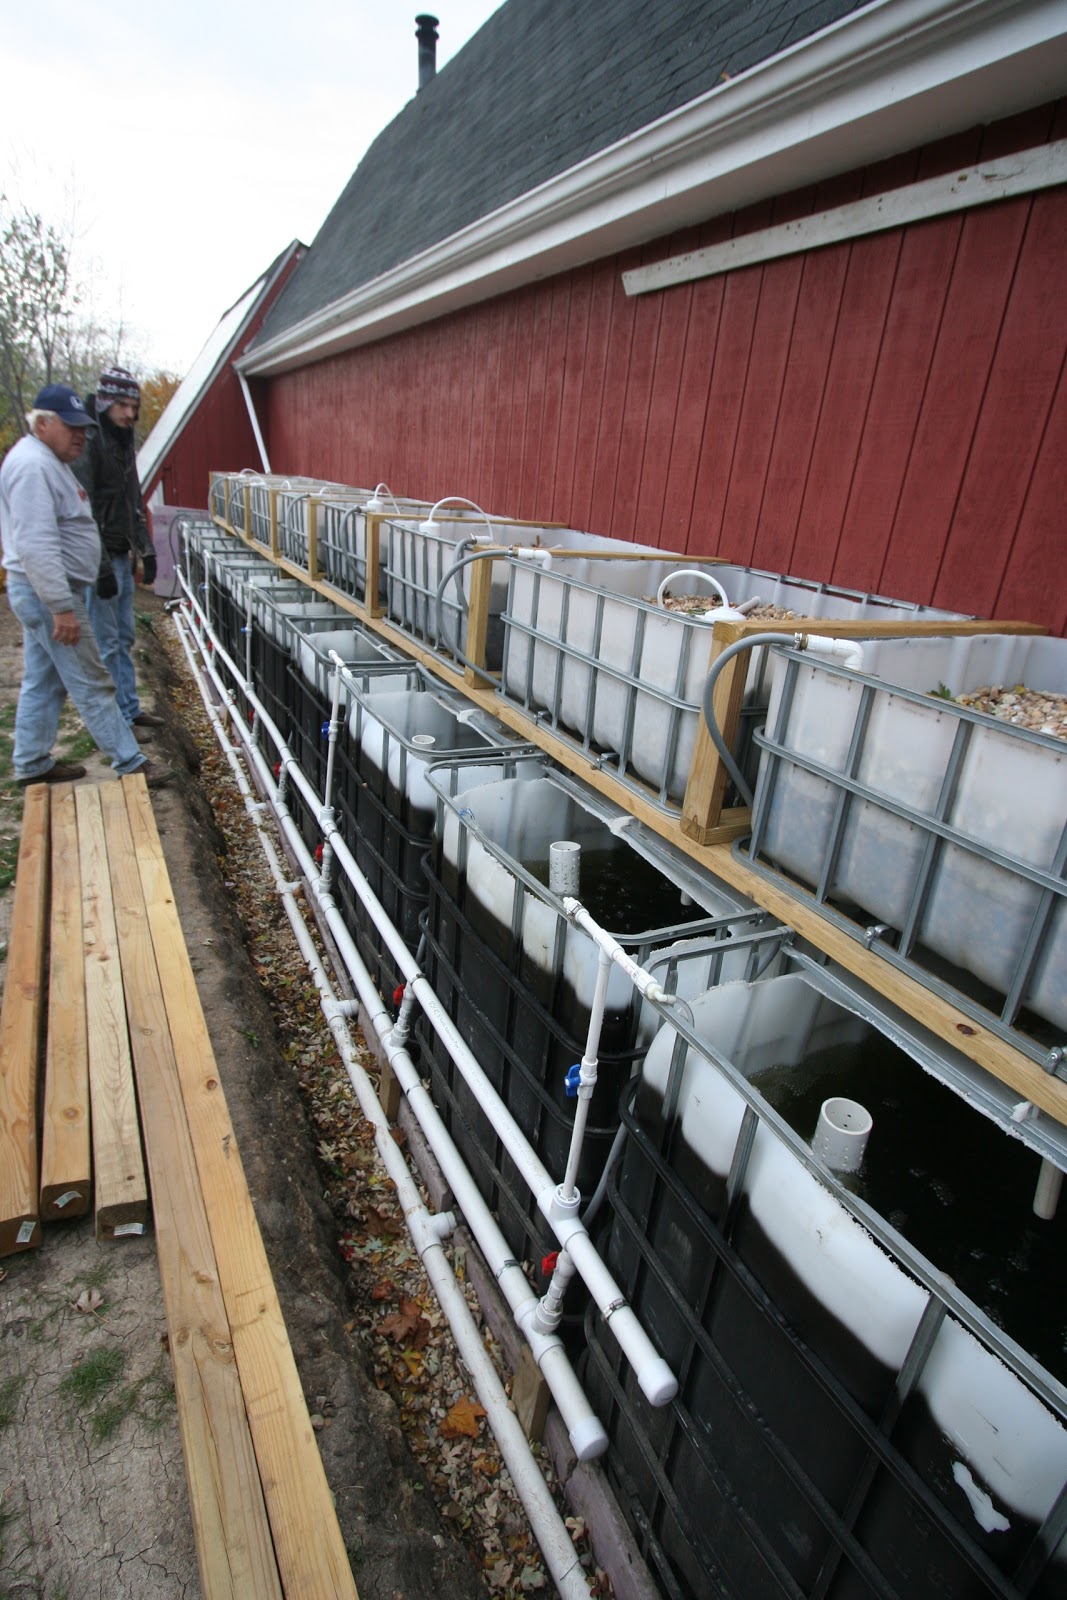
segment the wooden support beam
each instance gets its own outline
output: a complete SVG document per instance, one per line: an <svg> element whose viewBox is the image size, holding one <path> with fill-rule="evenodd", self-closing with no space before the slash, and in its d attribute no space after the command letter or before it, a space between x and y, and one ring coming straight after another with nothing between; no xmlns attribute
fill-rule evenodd
<svg viewBox="0 0 1067 1600"><path fill-rule="evenodd" d="M361 609L354 604L353 609L369 618L381 616L384 609L379 600L381 527L386 515L373 513L365 516L365 582L364 605Z"/></svg>
<svg viewBox="0 0 1067 1600"><path fill-rule="evenodd" d="M308 498L307 505L307 536L308 550L307 573L312 582L318 581L320 574L318 555L318 520L319 500L313 496Z"/></svg>
<svg viewBox="0 0 1067 1600"><path fill-rule="evenodd" d="M485 681L482 675L474 670L475 666L485 669L491 593L494 562L491 557L476 560L470 567L470 590L468 606L465 654L472 664L463 670L464 685L469 688ZM463 583L461 577L456 581Z"/></svg>
<svg viewBox="0 0 1067 1600"><path fill-rule="evenodd" d="M102 785L100 794L145 1145L152 1190L153 1216L203 1600L280 1600L282 1590L225 1307L176 1066L122 784Z"/></svg>
<svg viewBox="0 0 1067 1600"><path fill-rule="evenodd" d="M85 960L85 984L95 1201L96 1236L101 1239L143 1232L147 1217L147 1188L142 1154L129 1039L99 788L87 785L75 787L81 881Z"/></svg>
<svg viewBox="0 0 1067 1600"><path fill-rule="evenodd" d="M680 826L685 835L702 844L711 842L720 823L729 780L727 771L708 731L702 713L698 718L694 750L680 816ZM746 681L748 658L743 653L726 664L716 682L713 703L715 720L729 749L734 745ZM712 628L712 643L708 669L737 638L737 626L720 623Z"/></svg>
<svg viewBox="0 0 1067 1600"><path fill-rule="evenodd" d="M0 1256L39 1245L37 1110L38 1077L45 970L49 860L49 795L46 783L26 788L4 988L0 1013Z"/></svg>
<svg viewBox="0 0 1067 1600"><path fill-rule="evenodd" d="M76 809L73 784L59 784L51 789L51 886L49 1003L42 1125L40 1208L42 1220L50 1221L79 1217L88 1211L92 1194L89 1085L81 882Z"/></svg>
<svg viewBox="0 0 1067 1600"><path fill-rule="evenodd" d="M284 1592L302 1600L357 1600L357 1594L246 1181L174 902L146 786L137 775L122 780L137 862L201 1189L205 1199L215 1255Z"/></svg>
<svg viewBox="0 0 1067 1600"><path fill-rule="evenodd" d="M552 1397L548 1386L528 1345L524 1342L520 1349L512 1387L512 1401L520 1423L528 1439L533 1442L540 1442L543 1437L545 1425Z"/></svg>

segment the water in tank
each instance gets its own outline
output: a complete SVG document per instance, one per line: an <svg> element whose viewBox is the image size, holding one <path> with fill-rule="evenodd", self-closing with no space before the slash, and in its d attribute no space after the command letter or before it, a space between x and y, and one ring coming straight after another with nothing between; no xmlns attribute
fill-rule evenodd
<svg viewBox="0 0 1067 1600"><path fill-rule="evenodd" d="M626 1145L610 1189L603 1243L622 1287L680 1381L679 1397L660 1413L648 1408L626 1374L609 1331L594 1310L587 1317L586 1383L614 1442L607 1469L665 1592L694 1599L715 1596L1062 1596L1067 1590L1064 1511L1067 1476L1067 1299L1061 1291L1067 1215L1040 1221L1031 1210L1045 1131L985 1116L916 1061L907 1035L831 995L817 973L789 972L752 984L728 985L692 1001L691 1042L666 1023L648 1050L625 1110ZM809 1147L821 1105L836 1096L865 1104L874 1120L861 1167L854 1176L834 1178Z"/></svg>
<svg viewBox="0 0 1067 1600"><path fill-rule="evenodd" d="M353 689L344 740L339 744L337 803L339 825L352 847L358 866L412 953L416 952L420 936L420 918L428 897L421 864L435 820L435 798L425 776L432 762L482 758L496 748L515 748L514 736L503 725L468 703L421 668L414 667L398 674L370 675ZM401 979L366 910L346 884L340 890L342 907L364 959L385 993L391 993Z"/></svg>
<svg viewBox="0 0 1067 1600"><path fill-rule="evenodd" d="M550 847L561 840L578 844L581 863L577 897L637 961L674 940L715 930L727 939L729 921L750 909L735 894L705 878L699 885L681 857L629 828L618 811L535 756L465 768L433 767L427 774L443 803L425 869L428 883L426 971L464 1038L550 1171L563 1176L576 1102L567 1094L566 1075L585 1049L598 964L598 950L585 932L568 923L560 896L548 888ZM475 1100L432 1035L424 1038L434 1061L433 1092L514 1249L528 1255L549 1247L550 1238ZM599 1078L592 1102L580 1186L595 1186L617 1125L618 1094L635 1061L640 1011L628 979L615 967L609 978L599 1045Z"/></svg>

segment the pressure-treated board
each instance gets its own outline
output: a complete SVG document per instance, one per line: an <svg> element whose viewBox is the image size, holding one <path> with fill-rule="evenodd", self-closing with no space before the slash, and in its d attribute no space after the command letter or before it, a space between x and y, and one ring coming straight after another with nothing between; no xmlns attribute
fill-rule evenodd
<svg viewBox="0 0 1067 1600"><path fill-rule="evenodd" d="M95 785L75 788L85 947L85 988L89 1065L96 1230L98 1239L143 1232L147 1214L147 1189L141 1147L122 979L101 810L100 791Z"/></svg>
<svg viewBox="0 0 1067 1600"><path fill-rule="evenodd" d="M115 919L152 1195L153 1216L179 1419L203 1597L210 1600L268 1600L282 1593L249 1425L174 1056L122 785L114 783L101 787L100 795L112 886Z"/></svg>
<svg viewBox="0 0 1067 1600"><path fill-rule="evenodd" d="M6 975L0 1017L0 1256L39 1244L36 1107L47 921L49 810L47 784L27 787L16 877Z"/></svg>
<svg viewBox="0 0 1067 1600"><path fill-rule="evenodd" d="M41 1144L40 1209L42 1220L71 1219L88 1211L92 1192L88 1050L86 1015L81 883L76 807L73 784L59 784L51 790L51 888L49 948L49 996Z"/></svg>
<svg viewBox="0 0 1067 1600"><path fill-rule="evenodd" d="M146 786L136 775L122 780L156 963L224 1300L284 1592L302 1600L355 1600L355 1587L248 1188L178 917Z"/></svg>

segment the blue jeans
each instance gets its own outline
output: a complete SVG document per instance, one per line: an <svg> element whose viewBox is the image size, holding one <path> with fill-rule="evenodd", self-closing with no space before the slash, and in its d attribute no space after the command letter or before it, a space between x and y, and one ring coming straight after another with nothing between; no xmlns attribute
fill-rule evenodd
<svg viewBox="0 0 1067 1600"><path fill-rule="evenodd" d="M83 599L76 593L71 607L81 626L81 637L77 646L58 644L53 637L53 618L25 577L7 574L8 603L22 626L24 665L15 721L14 766L17 779L39 778L55 764L52 752L63 704L68 693L94 742L109 758L119 776L141 769L146 759L120 710L113 682L100 657Z"/></svg>
<svg viewBox="0 0 1067 1600"><path fill-rule="evenodd" d="M118 585L117 595L111 599L101 599L90 584L87 593L88 612L101 657L113 680L117 693L119 708L127 723L131 723L140 711L132 652L135 636L134 595L134 578L129 554L110 557Z"/></svg>

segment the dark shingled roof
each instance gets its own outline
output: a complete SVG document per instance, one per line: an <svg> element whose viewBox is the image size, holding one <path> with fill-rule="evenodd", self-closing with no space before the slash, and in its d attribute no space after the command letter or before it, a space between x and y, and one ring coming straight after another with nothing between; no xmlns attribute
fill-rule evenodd
<svg viewBox="0 0 1067 1600"><path fill-rule="evenodd" d="M266 321L258 344L608 146L858 9L866 0L612 0L610 7L577 0L508 0L374 141Z"/></svg>

